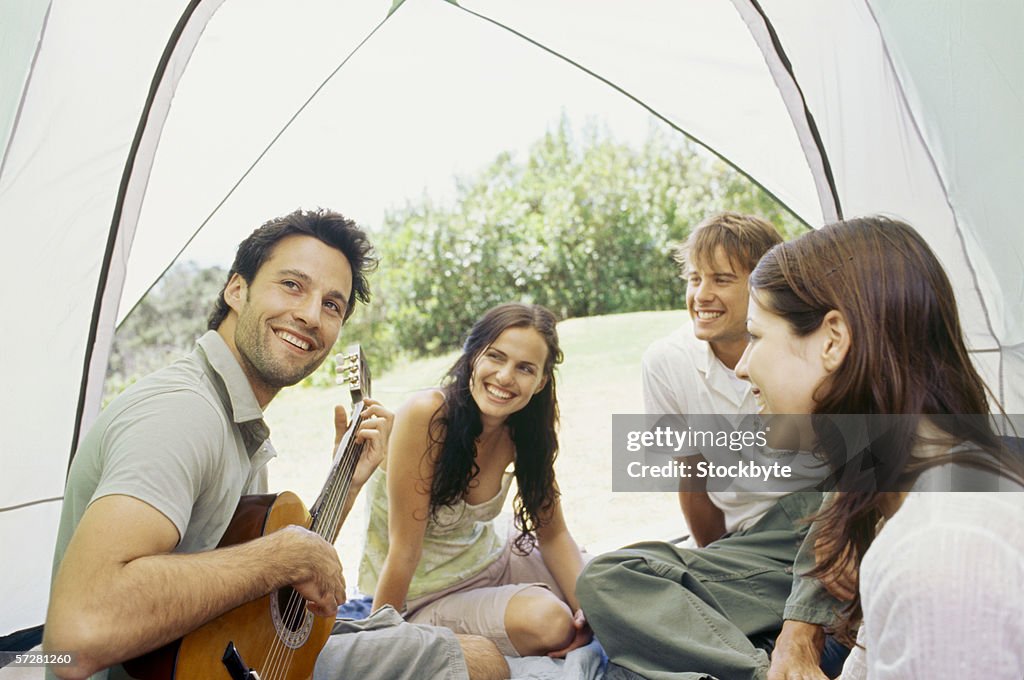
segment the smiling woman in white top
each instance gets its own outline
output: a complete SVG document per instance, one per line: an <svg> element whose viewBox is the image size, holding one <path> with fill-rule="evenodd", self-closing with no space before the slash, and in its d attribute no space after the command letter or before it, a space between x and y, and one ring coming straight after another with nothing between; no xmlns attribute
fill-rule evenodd
<svg viewBox="0 0 1024 680"><path fill-rule="evenodd" d="M818 514L808 540L816 540L817 567L811 573L848 600L837 634L848 639L863 621L859 646L849 660L843 678L929 678L947 677L1024 678L1024 493L942 493L928 490L931 478L962 479L957 471L972 470L999 483L989 486L1020 491L1023 476L1019 458L1009 454L992 427L986 388L967 354L951 284L934 254L912 227L891 219L873 217L840 222L771 249L752 272L748 327L751 342L736 368L737 375L750 381L762 412L770 418L788 414L811 414L800 421L838 476L870 464L869 486L843 487ZM830 414L865 414L869 445L855 458L832 438L820 436ZM815 667L799 677L825 678Z"/></svg>
<svg viewBox="0 0 1024 680"><path fill-rule="evenodd" d="M368 483L370 508L366 547L360 569L360 590L374 593L374 609L391 604L411 621L446 626L458 632L489 637L505 655L563 655L591 639L575 595L575 583L584 561L565 524L553 466L558 446L554 366L562 360L553 314L542 306L511 303L492 308L471 329L458 359L441 387L417 393L397 411L386 460ZM493 521L500 511L514 475L518 488L514 502L515 528L507 540L496 531Z"/></svg>

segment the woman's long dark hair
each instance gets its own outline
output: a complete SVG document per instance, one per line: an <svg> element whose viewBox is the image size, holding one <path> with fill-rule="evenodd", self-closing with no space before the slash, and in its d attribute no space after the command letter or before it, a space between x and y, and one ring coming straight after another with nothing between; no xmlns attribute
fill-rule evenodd
<svg viewBox="0 0 1024 680"><path fill-rule="evenodd" d="M464 343L462 354L448 372L442 384L444 401L432 418L429 433L438 450L430 492L430 512L434 517L440 508L451 505L464 498L478 472L476 439L483 432L479 408L471 395L470 382L476 360L508 328L532 328L540 334L547 346L547 358L541 374L547 379L544 387L520 410L509 416L507 423L515 449L515 472L518 489L513 505L516 527L520 533L515 542L516 550L525 553L531 551L535 544L534 532L540 527L559 494L555 481L554 464L558 448L557 430L559 415L556 394L554 366L562 361L554 314L542 306L517 303L507 303L490 309L471 329Z"/></svg>
<svg viewBox="0 0 1024 680"><path fill-rule="evenodd" d="M848 325L851 341L847 357L815 395L814 429L824 436L829 414L865 414L869 445L855 462L859 470L870 469L873 483L842 491L813 518L821 522L818 537L824 547L812 576L838 575L850 566L856 574L888 501L885 492L909 488L923 469L951 461L949 454L921 462L910 459L915 446L927 441L918 436L922 416L954 442L970 442L977 451L957 455L956 461L1021 479L1019 462L1010 456L991 426L986 386L973 365L966 348L952 287L941 265L922 237L907 224L881 216L838 222L771 249L750 276L751 296L764 308L786 319L795 334L802 337L819 329L827 312L838 309ZM839 437L819 436L818 451L838 473L851 464ZM843 610L836 634L851 645L862 614L859 593Z"/></svg>

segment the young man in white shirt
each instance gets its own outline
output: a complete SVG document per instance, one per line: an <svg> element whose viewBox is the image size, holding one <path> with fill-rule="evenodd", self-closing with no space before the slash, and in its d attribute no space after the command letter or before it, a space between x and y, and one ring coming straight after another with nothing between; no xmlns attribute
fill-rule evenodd
<svg viewBox="0 0 1024 680"><path fill-rule="evenodd" d="M746 324L749 274L764 253L782 240L775 228L760 218L736 213L721 213L700 224L676 251L675 257L687 286L686 305L691 321L672 334L653 343L643 357L642 372L645 412L649 414L754 414L757 409L749 382L738 379L733 370L747 344ZM779 495L750 489L740 495L735 492L707 492L704 479L681 480L680 505L690 531L693 545L704 546L726 534L751 526L773 505ZM698 462L702 455L694 453L690 465Z"/></svg>
<svg viewBox="0 0 1024 680"><path fill-rule="evenodd" d="M607 678L717 678L762 680L769 671L769 653L786 617L808 626L790 625L800 649L793 663L816 670L823 636L820 624L830 623L833 603L816 588L800 588L801 596L792 599L793 565L806 528L798 521L819 508L821 497L816 493L791 494L767 487L761 480L734 480L727 491L706 489L706 478L680 478L680 505L691 535L686 548L658 542L643 543L597 557L581 575L578 587L583 611L612 661ZM642 363L645 413L675 416L755 414L758 408L749 383L736 378L733 370L747 345L748 277L763 254L782 240L775 227L758 217L728 212L711 217L696 227L674 256L687 283L686 303L691 323L655 343L646 352ZM787 671L787 641L779 638L777 673ZM694 469L704 454L694 449L682 459Z"/></svg>

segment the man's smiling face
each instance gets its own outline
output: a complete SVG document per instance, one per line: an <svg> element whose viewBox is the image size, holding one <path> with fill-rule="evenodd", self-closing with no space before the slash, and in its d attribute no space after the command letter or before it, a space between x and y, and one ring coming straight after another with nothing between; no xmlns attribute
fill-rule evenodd
<svg viewBox="0 0 1024 680"><path fill-rule="evenodd" d="M687 272L686 302L696 337L715 345L719 343L729 344L745 341L747 310L749 298L748 281L750 273L732 262L722 247L718 245L710 262L694 262Z"/></svg>
<svg viewBox="0 0 1024 680"><path fill-rule="evenodd" d="M225 288L225 299L238 316L233 338L235 352L261 404L267 403L280 388L297 383L315 370L331 350L339 335L352 290L352 272L347 258L338 250L313 237L301 235L283 237L248 285L237 273Z"/></svg>

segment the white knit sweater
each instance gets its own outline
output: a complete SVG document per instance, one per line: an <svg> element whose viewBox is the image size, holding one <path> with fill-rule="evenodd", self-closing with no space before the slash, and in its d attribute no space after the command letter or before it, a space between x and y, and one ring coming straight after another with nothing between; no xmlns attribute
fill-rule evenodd
<svg viewBox="0 0 1024 680"><path fill-rule="evenodd" d="M988 680L1024 680L1024 493L1003 492L973 493L911 492L872 544L862 563L860 582L864 620L859 636L861 646L854 649L844 668L841 680L983 679Z"/></svg>

